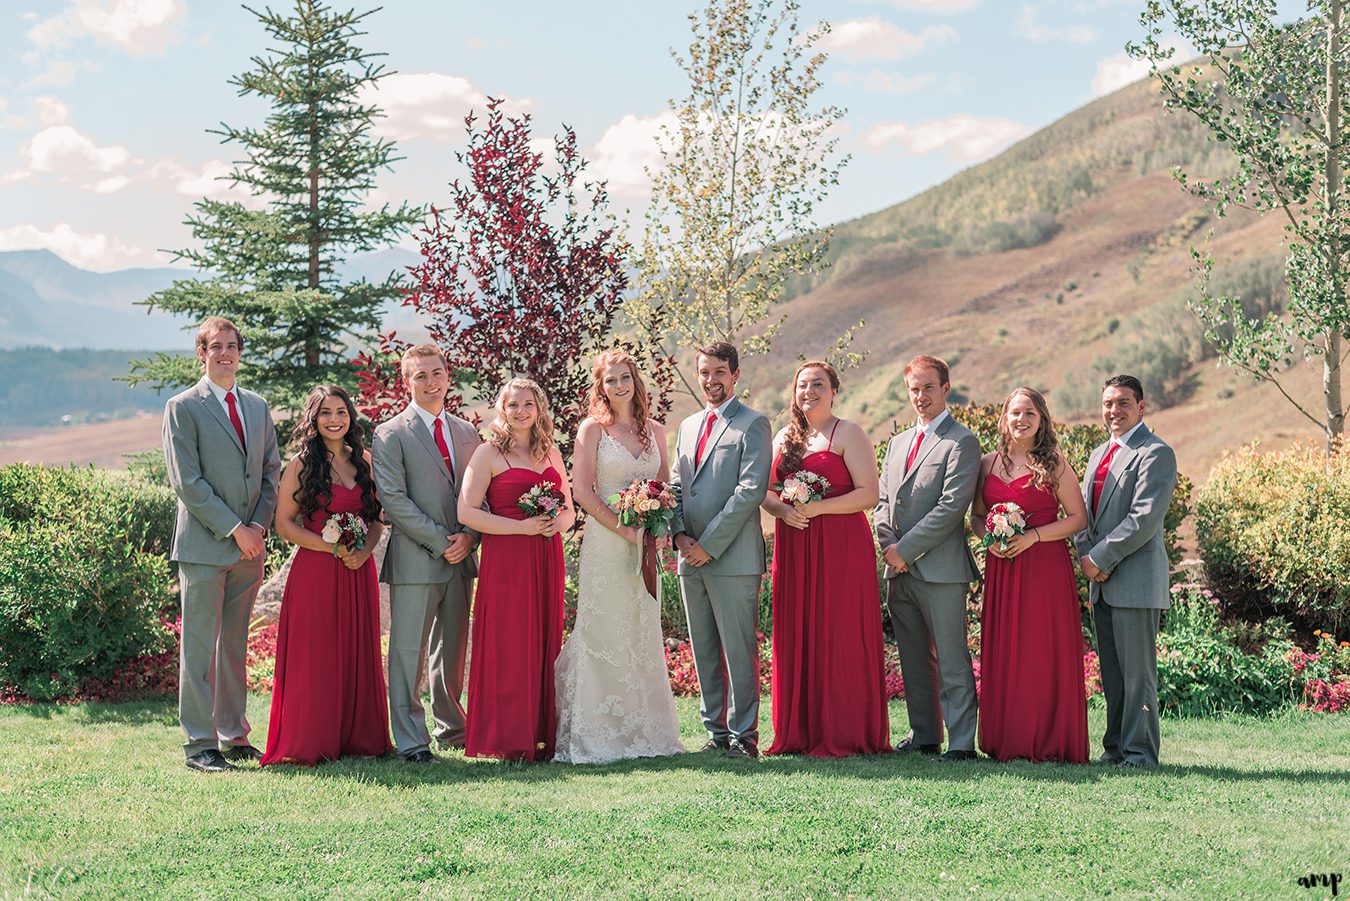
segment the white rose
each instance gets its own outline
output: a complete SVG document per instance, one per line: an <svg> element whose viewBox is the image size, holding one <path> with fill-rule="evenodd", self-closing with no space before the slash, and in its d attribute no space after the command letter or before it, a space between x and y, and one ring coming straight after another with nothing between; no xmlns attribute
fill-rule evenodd
<svg viewBox="0 0 1350 901"><path fill-rule="evenodd" d="M330 544L336 543L341 537L342 530L335 522L330 520L323 528L321 535L322 540Z"/></svg>

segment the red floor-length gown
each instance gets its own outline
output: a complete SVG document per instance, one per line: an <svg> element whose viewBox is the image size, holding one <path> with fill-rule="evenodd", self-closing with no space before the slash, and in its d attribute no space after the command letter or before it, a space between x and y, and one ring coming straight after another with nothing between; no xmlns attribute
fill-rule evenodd
<svg viewBox="0 0 1350 901"><path fill-rule="evenodd" d="M561 647L564 606L564 568L561 536L484 534L473 615L465 756L545 761L553 757L557 725L554 666ZM510 467L492 478L486 494L491 513L521 521L527 517L517 504L522 494L542 482L562 482L552 466L539 473L527 468Z"/></svg>
<svg viewBox="0 0 1350 901"><path fill-rule="evenodd" d="M298 547L287 578L281 606L267 747L260 764L289 763L308 765L349 755L380 756L390 749L387 699L380 654L379 594L374 559L353 571L331 553ZM360 486L349 488L334 482L328 510L321 509L310 515L302 525L311 532L320 534L330 514L349 512L360 515L363 507Z"/></svg>
<svg viewBox="0 0 1350 901"><path fill-rule="evenodd" d="M1000 760L1019 758L1084 763L1089 759L1080 602L1067 546L1063 539L1035 544L1011 561L987 555L981 640L981 678L979 744L983 753ZM987 508L1002 502L1015 502L1025 511L1028 529L1053 523L1059 515L1059 503L1052 491L1035 487L1030 473L1007 483L992 473L985 478L982 497Z"/></svg>
<svg viewBox="0 0 1350 901"><path fill-rule="evenodd" d="M804 531L776 521L772 568L773 600L773 633L771 703L774 738L768 754L795 753L824 758L890 751L888 711L885 694L883 643L875 546L864 512L814 516ZM807 454L800 468L825 477L831 485L827 498L854 490L844 458L830 449ZM781 483L786 476L774 460L774 483Z"/></svg>

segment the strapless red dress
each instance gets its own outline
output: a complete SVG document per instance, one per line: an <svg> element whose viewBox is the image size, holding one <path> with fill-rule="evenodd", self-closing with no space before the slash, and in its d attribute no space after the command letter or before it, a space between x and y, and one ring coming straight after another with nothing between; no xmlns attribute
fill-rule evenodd
<svg viewBox="0 0 1350 901"><path fill-rule="evenodd" d="M526 760L549 760L554 754L557 723L554 665L561 647L564 605L564 567L561 536L483 534L478 580L474 599L465 756ZM492 478L486 496L491 513L521 521L526 518L517 503L522 494L542 482L562 482L551 465L542 472L512 466Z"/></svg>

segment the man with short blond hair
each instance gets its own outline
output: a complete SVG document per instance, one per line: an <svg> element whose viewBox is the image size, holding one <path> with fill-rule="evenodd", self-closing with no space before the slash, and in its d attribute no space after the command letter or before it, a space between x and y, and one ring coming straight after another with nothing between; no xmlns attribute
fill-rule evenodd
<svg viewBox="0 0 1350 901"><path fill-rule="evenodd" d="M398 753L409 763L431 763L436 759L430 750L431 739L418 693L422 658L425 651L436 742L442 750L464 746L465 716L462 702L470 607L477 563L473 555L478 536L459 522L457 502L464 471L481 439L471 424L443 409L451 378L444 355L435 345L423 344L405 349L399 366L411 401L405 409L376 429L372 447L373 473L392 532L379 578L390 585L390 623L388 681L391 728Z"/></svg>
<svg viewBox="0 0 1350 901"><path fill-rule="evenodd" d="M965 538L965 517L975 493L981 454L976 436L953 419L946 407L951 382L947 362L928 354L910 360L903 373L917 421L915 427L890 439L883 465L874 520L876 534L886 566L887 602L900 659L912 732L895 745L895 752L940 753L945 721L949 738L948 750L940 759L951 762L975 758L977 700L971 659L967 644L965 603L969 585L979 577Z"/></svg>
<svg viewBox="0 0 1350 901"><path fill-rule="evenodd" d="M248 742L249 725L245 716L245 659L248 623L264 569L264 538L276 508L280 464L274 426L265 399L236 385L236 372L244 344L238 328L226 318L212 317L204 321L196 333L196 350L204 371L201 381L167 401L163 426L163 446L169 478L179 500L171 558L178 562L182 607L179 706L187 767L206 773L235 769L230 760L257 760L262 754Z"/></svg>

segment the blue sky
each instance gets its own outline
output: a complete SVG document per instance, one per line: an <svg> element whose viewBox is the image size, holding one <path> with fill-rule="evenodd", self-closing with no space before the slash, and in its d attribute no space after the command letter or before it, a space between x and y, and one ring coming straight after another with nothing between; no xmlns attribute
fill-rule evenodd
<svg viewBox="0 0 1350 901"><path fill-rule="evenodd" d="M212 180L235 150L205 131L223 121L235 126L260 125L264 109L257 101L239 98L226 81L265 48L265 34L250 12L220 0L4 0L0 25L0 250L48 247L75 264L97 270L168 264L159 249L189 244L182 220L196 198L225 188ZM841 147L854 157L820 216L822 222L848 219L904 200L1143 73L1121 52L1125 41L1139 37L1137 0L802 0L803 22L832 22L823 100L847 107ZM537 131L548 135L564 121L574 127L597 172L610 178L616 212L637 221L647 193L641 165L655 161L651 135L670 99L685 91L668 49L688 44L687 16L699 0L510 0L494 4L456 0L389 0L367 22L366 48L385 52L390 70L378 100L391 113L384 126L407 158L379 183L382 198L439 203L457 172L452 153L462 142L462 115L488 95L503 96L534 115Z"/></svg>

